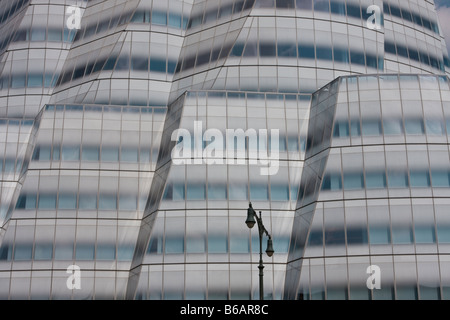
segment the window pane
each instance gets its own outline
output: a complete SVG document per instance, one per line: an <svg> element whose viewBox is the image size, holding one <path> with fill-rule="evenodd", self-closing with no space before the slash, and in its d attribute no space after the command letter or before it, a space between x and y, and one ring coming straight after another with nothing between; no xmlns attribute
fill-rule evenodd
<svg viewBox="0 0 450 320"><path fill-rule="evenodd" d="M379 121L373 120L375 121L363 121L362 126L362 132L364 136L370 136L381 135L381 124Z"/></svg>
<svg viewBox="0 0 450 320"><path fill-rule="evenodd" d="M420 292L420 300L441 300L440 288L438 287L419 286Z"/></svg>
<svg viewBox="0 0 450 320"><path fill-rule="evenodd" d="M154 58L151 58L150 61L150 71L161 72L165 73L166 71L166 60Z"/></svg>
<svg viewBox="0 0 450 320"><path fill-rule="evenodd" d="M39 209L55 209L56 207L56 195L46 195L42 194L44 195L39 195L39 206L38 204Z"/></svg>
<svg viewBox="0 0 450 320"><path fill-rule="evenodd" d="M58 208L61 209L76 209L77 199L77 198L76 194L70 195L60 194L58 200Z"/></svg>
<svg viewBox="0 0 450 320"><path fill-rule="evenodd" d="M391 171L389 172L388 173L388 186L391 188L406 188L408 185L408 178L407 174L403 172Z"/></svg>
<svg viewBox="0 0 450 320"><path fill-rule="evenodd" d="M99 196L99 210L116 210L117 208L117 199L115 195L106 195L104 194Z"/></svg>
<svg viewBox="0 0 450 320"><path fill-rule="evenodd" d="M326 174L323 180L322 185L322 190L338 190L342 189L342 185L341 176L337 174Z"/></svg>
<svg viewBox="0 0 450 320"><path fill-rule="evenodd" d="M337 122L335 125L334 130L334 134L333 132L334 137L348 137L349 135L349 133L348 122Z"/></svg>
<svg viewBox="0 0 450 320"><path fill-rule="evenodd" d="M93 244L77 244L76 247L76 259L79 260L94 260L95 249Z"/></svg>
<svg viewBox="0 0 450 320"><path fill-rule="evenodd" d="M349 54L347 49L335 48L333 49L334 55L334 61L337 62L349 64Z"/></svg>
<svg viewBox="0 0 450 320"><path fill-rule="evenodd" d="M164 12L152 11L151 22L152 24L163 25L167 25L167 14Z"/></svg>
<svg viewBox="0 0 450 320"><path fill-rule="evenodd" d="M430 185L430 179L428 171L411 171L410 174L410 183L411 187L429 187Z"/></svg>
<svg viewBox="0 0 450 320"><path fill-rule="evenodd" d="M450 187L450 173L446 171L434 170L432 170L431 174L432 182L432 186L435 187Z"/></svg>
<svg viewBox="0 0 450 320"><path fill-rule="evenodd" d="M292 44L278 44L277 48L279 57L297 57L297 48L295 44L291 43Z"/></svg>
<svg viewBox="0 0 450 320"><path fill-rule="evenodd" d="M351 190L364 188L364 184L363 175L360 173L345 173L344 176L344 189Z"/></svg>
<svg viewBox="0 0 450 320"><path fill-rule="evenodd" d="M230 5L223 6L219 8L219 18L231 15L232 13L232 4Z"/></svg>
<svg viewBox="0 0 450 320"><path fill-rule="evenodd" d="M204 200L206 197L205 190L205 186L203 185L189 184L188 182L187 189L187 200Z"/></svg>
<svg viewBox="0 0 450 320"><path fill-rule="evenodd" d="M14 260L31 260L32 256L32 251L33 247L32 244L15 244L14 253Z"/></svg>
<svg viewBox="0 0 450 320"><path fill-rule="evenodd" d="M406 134L424 134L424 127L423 120L419 119L405 119L405 128Z"/></svg>
<svg viewBox="0 0 450 320"><path fill-rule="evenodd" d="M329 12L329 1L327 0L314 0L314 10L317 11L325 12Z"/></svg>
<svg viewBox="0 0 450 320"><path fill-rule="evenodd" d="M32 28L31 31L31 41L45 41L46 35L46 31L47 30L43 29Z"/></svg>
<svg viewBox="0 0 450 320"><path fill-rule="evenodd" d="M166 236L165 243L165 253L170 254L179 254L184 252L184 238L182 237L170 236Z"/></svg>
<svg viewBox="0 0 450 320"><path fill-rule="evenodd" d="M397 227L392 227L392 237L393 243L398 244L409 244L413 243L413 236L412 229L408 227L396 226Z"/></svg>
<svg viewBox="0 0 450 320"><path fill-rule="evenodd" d="M162 235L157 234L159 235L152 235L147 251L147 253L154 254L161 254L163 245L162 236Z"/></svg>
<svg viewBox="0 0 450 320"><path fill-rule="evenodd" d="M367 228L362 228L355 227L347 229L347 241L348 245L357 244L367 244L368 242L368 237Z"/></svg>
<svg viewBox="0 0 450 320"><path fill-rule="evenodd" d="M131 68L132 70L141 71L148 71L148 62L149 64L148 58L144 57L139 57L133 56L131 59Z"/></svg>
<svg viewBox="0 0 450 320"><path fill-rule="evenodd" d="M444 225L441 223L439 224L437 224L437 234L439 243L450 243L450 225Z"/></svg>
<svg viewBox="0 0 450 320"><path fill-rule="evenodd" d="M247 200L247 185L243 184L240 185L236 184L230 184L229 189L229 199L232 200Z"/></svg>
<svg viewBox="0 0 450 320"><path fill-rule="evenodd" d="M276 0L276 7L279 8L295 8L295 5L294 0Z"/></svg>
<svg viewBox="0 0 450 320"><path fill-rule="evenodd" d="M184 200L185 198L185 188L184 184L175 184L173 187L173 200Z"/></svg>
<svg viewBox="0 0 450 320"><path fill-rule="evenodd" d="M144 22L144 12L142 11L136 11L133 16L131 20L131 22L136 23L140 23Z"/></svg>
<svg viewBox="0 0 450 320"><path fill-rule="evenodd" d="M82 160L85 161L99 161L99 149L100 148L96 147L83 146L82 153Z"/></svg>
<svg viewBox="0 0 450 320"><path fill-rule="evenodd" d="M72 30L64 29L63 32L63 38L64 42L73 42L74 39L76 34L76 30Z"/></svg>
<svg viewBox="0 0 450 320"><path fill-rule="evenodd" d="M95 195L86 194L84 195L80 195L79 198L79 209L84 210L96 210L97 208L97 196Z"/></svg>
<svg viewBox="0 0 450 320"><path fill-rule="evenodd" d="M416 286L398 285L397 286L397 299L400 300L416 300L418 299L418 295Z"/></svg>
<svg viewBox="0 0 450 320"><path fill-rule="evenodd" d="M59 161L60 159L60 146L53 146L52 155L52 160L55 161Z"/></svg>
<svg viewBox="0 0 450 320"><path fill-rule="evenodd" d="M102 147L101 154L101 161L116 162L119 160L119 152L118 148L108 147Z"/></svg>
<svg viewBox="0 0 450 320"><path fill-rule="evenodd" d="M36 209L36 195L26 194L22 194L24 195L20 195L19 198L17 202L16 209Z"/></svg>
<svg viewBox="0 0 450 320"><path fill-rule="evenodd" d="M307 10L311 10L312 8L312 0L296 0L296 8L298 9Z"/></svg>
<svg viewBox="0 0 450 320"><path fill-rule="evenodd" d="M27 30L17 30L14 36L13 41L14 42L18 42L25 41L27 40L27 36L28 32Z"/></svg>
<svg viewBox="0 0 450 320"><path fill-rule="evenodd" d="M11 88L24 88L25 86L25 75L12 75Z"/></svg>
<svg viewBox="0 0 450 320"><path fill-rule="evenodd" d="M386 186L386 176L384 172L367 172L366 175L366 186L368 189L375 188L385 188Z"/></svg>
<svg viewBox="0 0 450 320"><path fill-rule="evenodd" d="M345 4L343 1L342 3L340 2L331 1L330 6L331 4L331 12L335 14L344 15L345 15Z"/></svg>
<svg viewBox="0 0 450 320"><path fill-rule="evenodd" d="M325 245L329 246L338 245L343 245L345 242L345 234L343 228L342 230L338 229L326 229L325 232Z"/></svg>
<svg viewBox="0 0 450 320"><path fill-rule="evenodd" d="M120 195L119 198L119 209L122 210L132 210L132 211L137 209L137 200L136 196L132 195Z"/></svg>
<svg viewBox="0 0 450 320"><path fill-rule="evenodd" d="M309 237L308 242L309 246L322 246L323 244L323 231L321 230L312 230L309 235Z"/></svg>
<svg viewBox="0 0 450 320"><path fill-rule="evenodd" d="M397 53L398 55L403 57L408 58L408 52L407 48L401 45L397 44L396 45L397 49Z"/></svg>
<svg viewBox="0 0 450 320"><path fill-rule="evenodd" d="M417 50L411 48L407 49L409 50L409 55L410 59L414 60L418 62L420 61L419 56L419 54Z"/></svg>
<svg viewBox="0 0 450 320"><path fill-rule="evenodd" d="M240 43L236 43L233 47L230 56L240 57L242 55L244 47L244 44ZM201 65L201 64L209 62L210 55L209 51L207 54L198 56L198 60L197 65Z"/></svg>
<svg viewBox="0 0 450 320"><path fill-rule="evenodd" d="M121 161L124 162L131 162L135 163L138 162L138 149L130 148L122 148L121 153Z"/></svg>
<svg viewBox="0 0 450 320"><path fill-rule="evenodd" d="M369 229L370 243L373 244L389 244L390 242L390 234L389 227L375 226L370 226Z"/></svg>
<svg viewBox="0 0 450 320"><path fill-rule="evenodd" d="M416 243L436 243L436 239L434 226L416 225L415 228L415 235Z"/></svg>
<svg viewBox="0 0 450 320"><path fill-rule="evenodd" d="M5 260L10 261L12 258L12 248L13 248L12 244L7 243L3 243L0 248L0 260Z"/></svg>
<svg viewBox="0 0 450 320"><path fill-rule="evenodd" d="M101 245L97 245L96 259L99 260L114 260L116 255L115 252L115 246L113 245L107 245L103 244Z"/></svg>
<svg viewBox="0 0 450 320"><path fill-rule="evenodd" d="M399 135L403 133L403 128L402 124L400 120L395 120L385 119L383 120L384 134L387 135Z"/></svg>
<svg viewBox="0 0 450 320"><path fill-rule="evenodd" d="M351 62L352 64L361 65L365 65L365 58L364 53L352 51L351 50L350 55Z"/></svg>
<svg viewBox="0 0 450 320"><path fill-rule="evenodd" d="M186 247L186 252L189 253L202 253L206 252L206 242L204 238L202 237L194 237L196 238L189 237L191 238L187 238Z"/></svg>
<svg viewBox="0 0 450 320"><path fill-rule="evenodd" d="M56 244L55 251L55 259L58 260L72 260L73 256L73 245L69 244Z"/></svg>
<svg viewBox="0 0 450 320"><path fill-rule="evenodd" d="M347 4L347 15L350 17L352 17L360 19L361 17L361 10L359 6L348 3Z"/></svg>
<svg viewBox="0 0 450 320"><path fill-rule="evenodd" d="M289 136L288 139L288 150L292 152L298 152L299 150L299 146L298 137L296 136Z"/></svg>
<svg viewBox="0 0 450 320"><path fill-rule="evenodd" d="M115 67L115 70L129 70L129 57L127 56L121 56L117 61L117 63Z"/></svg>
<svg viewBox="0 0 450 320"><path fill-rule="evenodd" d="M228 250L227 239L226 235L211 235L209 236L208 237L208 253L227 253Z"/></svg>
<svg viewBox="0 0 450 320"><path fill-rule="evenodd" d="M361 136L361 128L359 120L351 120L351 135L352 137Z"/></svg>
<svg viewBox="0 0 450 320"><path fill-rule="evenodd" d="M404 19L411 22L413 21L412 18L412 16L408 9L401 8L401 11L403 19Z"/></svg>
<svg viewBox="0 0 450 320"><path fill-rule="evenodd" d="M260 50L260 56L263 57L272 57L276 56L276 49L275 45L276 44L266 43L267 44L261 43L259 48Z"/></svg>
<svg viewBox="0 0 450 320"><path fill-rule="evenodd" d="M243 0L239 1L236 1L233 8L233 13L241 12L243 8L244 2Z"/></svg>
<svg viewBox="0 0 450 320"><path fill-rule="evenodd" d="M75 146L63 146L62 149L62 155L61 159L64 161L79 161L80 159L80 148Z"/></svg>
<svg viewBox="0 0 450 320"><path fill-rule="evenodd" d="M43 75L41 74L29 74L28 77L28 81L27 86L32 88L33 87L42 87L43 85Z"/></svg>
<svg viewBox="0 0 450 320"><path fill-rule="evenodd" d="M426 120L426 128L427 134L432 135L444 135L444 130L443 123L439 120Z"/></svg>
<svg viewBox="0 0 450 320"><path fill-rule="evenodd" d="M118 57L116 56L110 56L106 62L106 63L103 68L103 70L113 70L116 63Z"/></svg>
<svg viewBox="0 0 450 320"><path fill-rule="evenodd" d="M53 251L53 245L51 244L36 244L35 246L34 259L37 260L50 260L52 259Z"/></svg>
<svg viewBox="0 0 450 320"><path fill-rule="evenodd" d="M315 51L314 46L310 45L299 45L298 49L300 58L313 59L315 58Z"/></svg>
<svg viewBox="0 0 450 320"><path fill-rule="evenodd" d="M249 238L247 237L237 236L234 236L230 237L230 252L233 253L249 253L250 251L250 245Z"/></svg>
<svg viewBox="0 0 450 320"><path fill-rule="evenodd" d="M250 187L250 199L253 200L268 200L268 187L267 185L253 184Z"/></svg>
<svg viewBox="0 0 450 320"><path fill-rule="evenodd" d="M208 199L211 200L225 200L227 197L227 190L225 185L213 185L209 184L208 187Z"/></svg>
<svg viewBox="0 0 450 320"><path fill-rule="evenodd" d="M332 49L328 47L324 47L318 46L317 45L316 50L317 59L331 61L332 59Z"/></svg>
<svg viewBox="0 0 450 320"><path fill-rule="evenodd" d="M271 184L271 200L274 201L285 201L289 200L289 186L287 185L277 185Z"/></svg>
<svg viewBox="0 0 450 320"><path fill-rule="evenodd" d="M169 26L177 28L181 28L181 24L182 18L180 15L174 14L169 13Z"/></svg>

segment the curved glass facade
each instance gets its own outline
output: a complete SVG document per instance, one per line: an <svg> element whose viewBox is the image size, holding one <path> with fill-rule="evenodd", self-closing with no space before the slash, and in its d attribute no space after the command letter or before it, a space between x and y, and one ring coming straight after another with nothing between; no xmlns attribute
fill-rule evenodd
<svg viewBox="0 0 450 320"><path fill-rule="evenodd" d="M192 0L87 0L5 1L0 1L0 173L0 299L258 299L259 238L256 230L250 230L244 223L249 202L262 214L264 225L272 236L275 255L264 258L264 299L449 299L450 221L445 213L450 201L450 173L449 150L450 118L449 58L432 0ZM368 267L380 276L369 283Z"/></svg>
<svg viewBox="0 0 450 320"><path fill-rule="evenodd" d="M324 110L311 120L308 135L322 137L307 147L298 202L288 261L294 270L302 269L301 273L288 271L286 293L300 299L448 299L447 248L448 234L445 209L449 190L447 117L449 80L446 76L414 75L391 75L343 77L313 95L311 113L316 107ZM367 290L366 281L369 276L365 271L371 264L380 267L380 289ZM325 130L330 123L333 130ZM359 92L359 98L351 93ZM416 95L408 94L414 90Z"/></svg>

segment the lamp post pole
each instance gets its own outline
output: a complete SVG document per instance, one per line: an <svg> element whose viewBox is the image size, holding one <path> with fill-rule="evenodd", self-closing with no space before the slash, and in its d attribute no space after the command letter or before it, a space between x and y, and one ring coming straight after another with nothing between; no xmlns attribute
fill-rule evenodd
<svg viewBox="0 0 450 320"><path fill-rule="evenodd" d="M251 203L249 203L249 207L247 211L247 218L246 223L249 228L253 228L253 227L256 222L258 226L259 236L259 241L260 253L259 251L260 256L258 268L259 268L259 292L260 300L264 300L263 273L264 266L262 256L262 238L265 233L268 237L268 241L267 245L266 254L270 257L274 254L272 239L266 228L264 226L262 220L261 211L259 211L260 215L258 216L253 208Z"/></svg>

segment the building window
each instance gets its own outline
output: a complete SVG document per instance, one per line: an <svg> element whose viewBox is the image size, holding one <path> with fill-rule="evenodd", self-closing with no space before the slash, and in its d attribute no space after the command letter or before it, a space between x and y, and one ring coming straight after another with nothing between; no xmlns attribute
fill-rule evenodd
<svg viewBox="0 0 450 320"><path fill-rule="evenodd" d="M326 174L323 179L322 186L322 190L327 190L334 191L341 190L342 188L342 183L341 176L338 174Z"/></svg>
<svg viewBox="0 0 450 320"><path fill-rule="evenodd" d="M352 190L363 189L364 187L364 178L362 174L360 173L344 173L344 189L348 190Z"/></svg>
<svg viewBox="0 0 450 320"><path fill-rule="evenodd" d="M408 187L408 176L405 172L397 171L389 171L388 174L388 187L391 188L404 188Z"/></svg>
<svg viewBox="0 0 450 320"><path fill-rule="evenodd" d="M49 209L49 210L57 208L56 207L56 195L51 195L41 194L39 195L39 199L38 208L41 209Z"/></svg>
<svg viewBox="0 0 450 320"><path fill-rule="evenodd" d="M60 194L58 200L58 209L71 209L73 210L77 208L77 199L76 194Z"/></svg>
<svg viewBox="0 0 450 320"><path fill-rule="evenodd" d="M365 179L367 189L382 188L386 188L386 177L385 172L368 172L367 171Z"/></svg>
<svg viewBox="0 0 450 320"><path fill-rule="evenodd" d="M412 171L414 170L410 171L410 186L413 187L421 187L425 188L430 187L430 179L429 172L427 171Z"/></svg>

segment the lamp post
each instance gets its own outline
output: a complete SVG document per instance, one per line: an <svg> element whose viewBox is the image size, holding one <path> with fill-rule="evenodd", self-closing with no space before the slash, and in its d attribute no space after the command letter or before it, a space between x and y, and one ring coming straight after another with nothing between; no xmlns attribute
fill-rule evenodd
<svg viewBox="0 0 450 320"><path fill-rule="evenodd" d="M271 236L265 228L262 222L261 210L259 213L259 218L258 216L253 208L251 203L249 203L249 207L247 211L247 218L245 222L250 230L257 222L259 233L260 257L259 264L258 269L259 267L259 290L260 300L264 300L263 277L263 268L264 270L262 255L262 238L265 233L268 238L267 246L266 250L266 254L270 257L272 256L274 252L272 239Z"/></svg>

